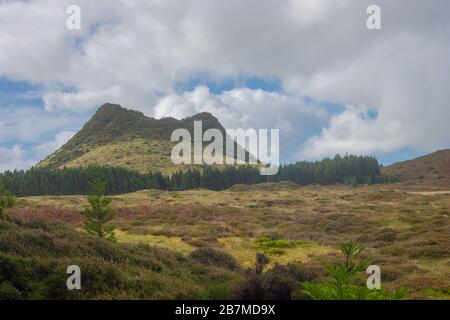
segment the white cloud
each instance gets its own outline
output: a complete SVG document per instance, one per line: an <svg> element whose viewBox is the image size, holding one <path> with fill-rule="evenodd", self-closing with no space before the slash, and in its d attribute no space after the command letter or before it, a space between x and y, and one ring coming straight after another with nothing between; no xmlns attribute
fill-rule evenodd
<svg viewBox="0 0 450 320"><path fill-rule="evenodd" d="M32 148L32 150L27 151L17 144L10 148L5 148L0 146L0 172L17 169L20 170L29 168L35 164L40 160L44 158L63 145L76 133L72 131L61 131L54 136L53 140L39 144Z"/></svg>
<svg viewBox="0 0 450 320"><path fill-rule="evenodd" d="M300 130L310 119L315 119L314 121L326 119L327 114L322 108L306 104L301 97L293 96L275 92L269 92L258 89L254 90L246 88L239 88L227 91L217 95L212 94L206 86L198 86L192 91L181 94L182 95L174 94L162 97L154 108L154 114L156 118L160 118L164 116L170 116L179 119L200 112L209 112L217 116L222 123L227 127L232 128L239 125L243 128L284 128L288 134L294 130L294 125Z"/></svg>
<svg viewBox="0 0 450 320"><path fill-rule="evenodd" d="M19 145L15 145L11 148L6 148L0 147L0 172L5 172L3 171L18 169L18 170L22 169L26 169L33 165L33 161L26 159L26 155L24 151L20 147Z"/></svg>
<svg viewBox="0 0 450 320"><path fill-rule="evenodd" d="M369 120L361 110L348 106L345 111L332 119L321 135L313 137L306 143L306 148L299 154L319 157L337 152L344 153L386 154L405 148L413 148L424 151L432 151L450 144L450 127L447 122L450 117L450 91L444 88L449 80L450 65L445 66L444 57L450 56L450 43L441 44L440 39L429 40L425 43L418 37L400 35L392 40L379 44L359 60L336 69L331 69L317 74L307 82L291 86L319 99L345 104L358 103L376 114L375 118Z"/></svg>
<svg viewBox="0 0 450 320"><path fill-rule="evenodd" d="M291 134L288 149L300 156L320 157L332 152L389 153L407 147L428 151L450 144L450 128L446 120L450 115L450 92L447 88L450 81L450 3L445 0L342 0L338 1L320 0L250 0L246 1L106 0L34 0L34 1L0 1L0 76L41 84L47 112L59 113L63 110L86 112L106 101L114 102L143 111L147 115L185 115L204 110L213 111L227 126L282 127ZM192 92L179 95L173 94L176 82L189 79L196 74L209 74L213 80L236 77L241 74L280 79L284 92L276 94L242 89L233 90L217 96L198 88ZM305 96L317 101L338 103L348 107L327 122L302 102ZM69 4L78 4L82 11L82 31L72 31L65 27L65 10ZM383 30L369 31L366 27L366 7L375 3L381 7ZM12 137L2 129L0 122L0 140ZM368 120L363 109L376 115Z"/></svg>
<svg viewBox="0 0 450 320"><path fill-rule="evenodd" d="M400 122L394 121L387 123L383 123L383 130L378 130L380 125L379 120L371 118L366 107L360 107L348 106L344 112L332 117L329 123L329 127L323 129L320 135L314 136L306 141L296 156L301 159L316 160L326 156L332 157L337 154L362 154L385 153L397 150L405 145L407 137L402 134L402 126Z"/></svg>
<svg viewBox="0 0 450 320"><path fill-rule="evenodd" d="M108 99L107 101L119 101L123 94L118 86L114 86L105 90L93 91L84 91L75 93L71 92L62 92L58 91L45 93L43 99L46 111L65 110L71 110L79 112L82 112L95 106L102 105Z"/></svg>
<svg viewBox="0 0 450 320"><path fill-rule="evenodd" d="M180 95L176 94L163 97L154 108L156 117L171 116L178 119L201 112L209 112L216 116L226 129L280 129L282 154L286 158L291 157L293 151L300 141L305 139L324 125L329 117L325 110L315 105L307 105L302 98L294 96L260 90L252 90L244 88L230 90L217 95L212 94L206 86L200 86L191 92L186 92Z"/></svg>
<svg viewBox="0 0 450 320"><path fill-rule="evenodd" d="M80 118L71 114L63 113L46 113L34 107L0 107L0 111L3 115L0 119L0 142L15 141L17 140L22 142L37 143L41 140L43 135L54 130L63 129L80 123Z"/></svg>

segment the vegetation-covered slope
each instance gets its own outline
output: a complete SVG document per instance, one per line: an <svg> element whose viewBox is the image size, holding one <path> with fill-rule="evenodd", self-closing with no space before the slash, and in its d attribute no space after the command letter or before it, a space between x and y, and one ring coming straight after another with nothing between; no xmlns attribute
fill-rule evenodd
<svg viewBox="0 0 450 320"><path fill-rule="evenodd" d="M171 142L171 135L174 130L181 128L187 129L193 137L194 121L202 121L202 127L203 131L213 128L220 130L225 135L225 130L216 118L208 113L202 113L179 120L171 118L154 119L146 116L140 112L126 109L119 105L107 103L98 109L94 116L86 123L82 129L63 146L38 164L37 167L57 168L102 165L119 166L145 173L156 170L168 173L178 169L192 167L187 165L179 166L174 165L170 158L172 148L176 142Z"/></svg>
<svg viewBox="0 0 450 320"><path fill-rule="evenodd" d="M113 142L86 148L84 153L64 163L63 166L69 168L76 168L100 165L99 164L117 167L121 167L135 170L142 173L154 171L160 171L165 173L169 173L177 169L188 166L174 166L170 157L170 151L175 144L168 140L153 140L140 138L130 139L131 140ZM45 161L38 166L41 167L45 166Z"/></svg>
<svg viewBox="0 0 450 320"><path fill-rule="evenodd" d="M143 244L114 244L74 230L58 223L35 220L24 221L9 215L3 215L0 220L0 300L7 299L172 299L227 298L241 276L227 269L204 266L196 263L187 257ZM78 265L81 270L81 290L68 290L66 286L67 268L71 265Z"/></svg>
<svg viewBox="0 0 450 320"><path fill-rule="evenodd" d="M250 186L246 185L237 185L225 191L218 192L201 189L176 192L157 190L147 190L113 197L113 205L117 214L113 222L116 227L119 243L144 243L175 251L187 257L198 248L210 247L230 253L242 267L253 267L256 252L263 251L270 257L270 267L276 264L301 263L305 269L320 275L324 272L323 262L332 262L340 259L338 245L352 238L367 246L366 253L373 263L380 266L382 274L382 287L392 289L407 288L409 297L450 299L450 236L449 232L450 200L449 195L430 193L419 194L405 190L400 192L397 185L378 185L358 187L332 186L300 186L285 182ZM87 204L85 196L44 196L18 199L17 207L9 210L14 215L28 221L37 218L64 223L75 228L83 228L83 218L79 213ZM13 239L7 238L7 246L14 246Z"/></svg>
<svg viewBox="0 0 450 320"><path fill-rule="evenodd" d="M441 150L431 154L411 160L396 163L390 166L388 166L382 169L382 173L385 175L392 176L403 182L420 182L431 185L440 186L450 186L450 150Z"/></svg>

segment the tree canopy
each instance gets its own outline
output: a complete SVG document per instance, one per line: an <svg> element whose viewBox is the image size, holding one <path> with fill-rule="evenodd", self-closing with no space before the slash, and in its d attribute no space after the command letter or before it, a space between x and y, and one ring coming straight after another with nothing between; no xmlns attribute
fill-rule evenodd
<svg viewBox="0 0 450 320"><path fill-rule="evenodd" d="M369 184L383 182L378 162L374 157L354 156L338 156L314 162L299 162L292 164L280 165L278 174L271 176L263 176L256 166L227 166L223 167L205 166L194 169L173 172L170 176L165 176L159 172L151 172L146 174L120 167L98 166L79 168L50 169L46 168L35 168L25 171L6 172L0 175L0 181L10 190L18 196L55 195L85 195L90 193L90 183L99 177L106 183L106 195L122 194L144 189L182 190L198 188L204 188L212 190L223 190L237 184L252 184L268 182L291 181L301 185L318 184L324 185L337 184Z"/></svg>

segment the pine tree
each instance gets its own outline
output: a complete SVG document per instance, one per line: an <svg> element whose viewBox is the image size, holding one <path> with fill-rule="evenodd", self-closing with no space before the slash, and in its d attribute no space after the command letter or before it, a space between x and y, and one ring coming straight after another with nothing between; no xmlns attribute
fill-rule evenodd
<svg viewBox="0 0 450 320"><path fill-rule="evenodd" d="M379 289L373 290L367 288L366 283L361 283L361 278L357 276L362 274L370 263L369 260L359 258L365 246L352 241L341 244L340 249L344 257L344 262L327 265L327 271L329 275L329 279L322 282L307 282L302 284L304 294L315 300L394 300L406 298L405 292L402 288L391 292L385 289Z"/></svg>
<svg viewBox="0 0 450 320"><path fill-rule="evenodd" d="M25 171L17 171L0 173L0 179L10 191L19 196L50 195L89 194L89 182L98 177L104 178L108 187L105 191L105 195L121 194L144 189L154 188L166 190L182 190L198 188L205 188L213 190L221 190L226 189L236 184L252 184L266 182L291 181L301 185L318 184L325 185L343 183L355 185L366 183L370 184L388 181L381 177L380 166L375 158L349 155L343 156L338 156L313 162L299 162L280 166L278 174L274 176L261 176L257 167L248 166L227 166L223 169L207 166L201 168L175 172L171 175L164 175L158 171L145 174L124 168L117 167L95 166L80 168L65 168L59 169L35 168Z"/></svg>
<svg viewBox="0 0 450 320"><path fill-rule="evenodd" d="M115 233L115 229L113 225L106 225L113 217L111 205L111 198L105 196L106 188L106 184L101 179L97 179L90 185L91 194L88 199L88 201L91 207L86 209L83 214L86 218L85 226L88 233L92 234L104 239L114 242L116 241Z"/></svg>

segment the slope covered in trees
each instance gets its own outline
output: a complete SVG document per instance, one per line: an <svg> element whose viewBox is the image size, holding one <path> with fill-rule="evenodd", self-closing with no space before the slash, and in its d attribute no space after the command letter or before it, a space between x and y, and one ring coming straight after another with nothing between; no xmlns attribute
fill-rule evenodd
<svg viewBox="0 0 450 320"><path fill-rule="evenodd" d="M258 168L250 166L231 166L220 169L210 166L206 166L201 169L193 169L185 171L178 171L169 176L165 176L160 172L151 172L146 174L120 167L99 167L51 169L47 168L33 168L27 171L6 172L0 175L0 181L12 192L18 196L88 194L90 182L98 178L104 180L108 186L107 194L120 194L145 189L184 190L198 188L204 188L212 190L224 190L236 184L252 184L268 182L291 181L301 185L316 184L326 185L343 183L354 184L383 182L383 178L380 173L380 167L377 160L373 157L353 156L337 156L332 159L326 159L315 162L301 162L281 166L277 175L271 176L261 176Z"/></svg>

